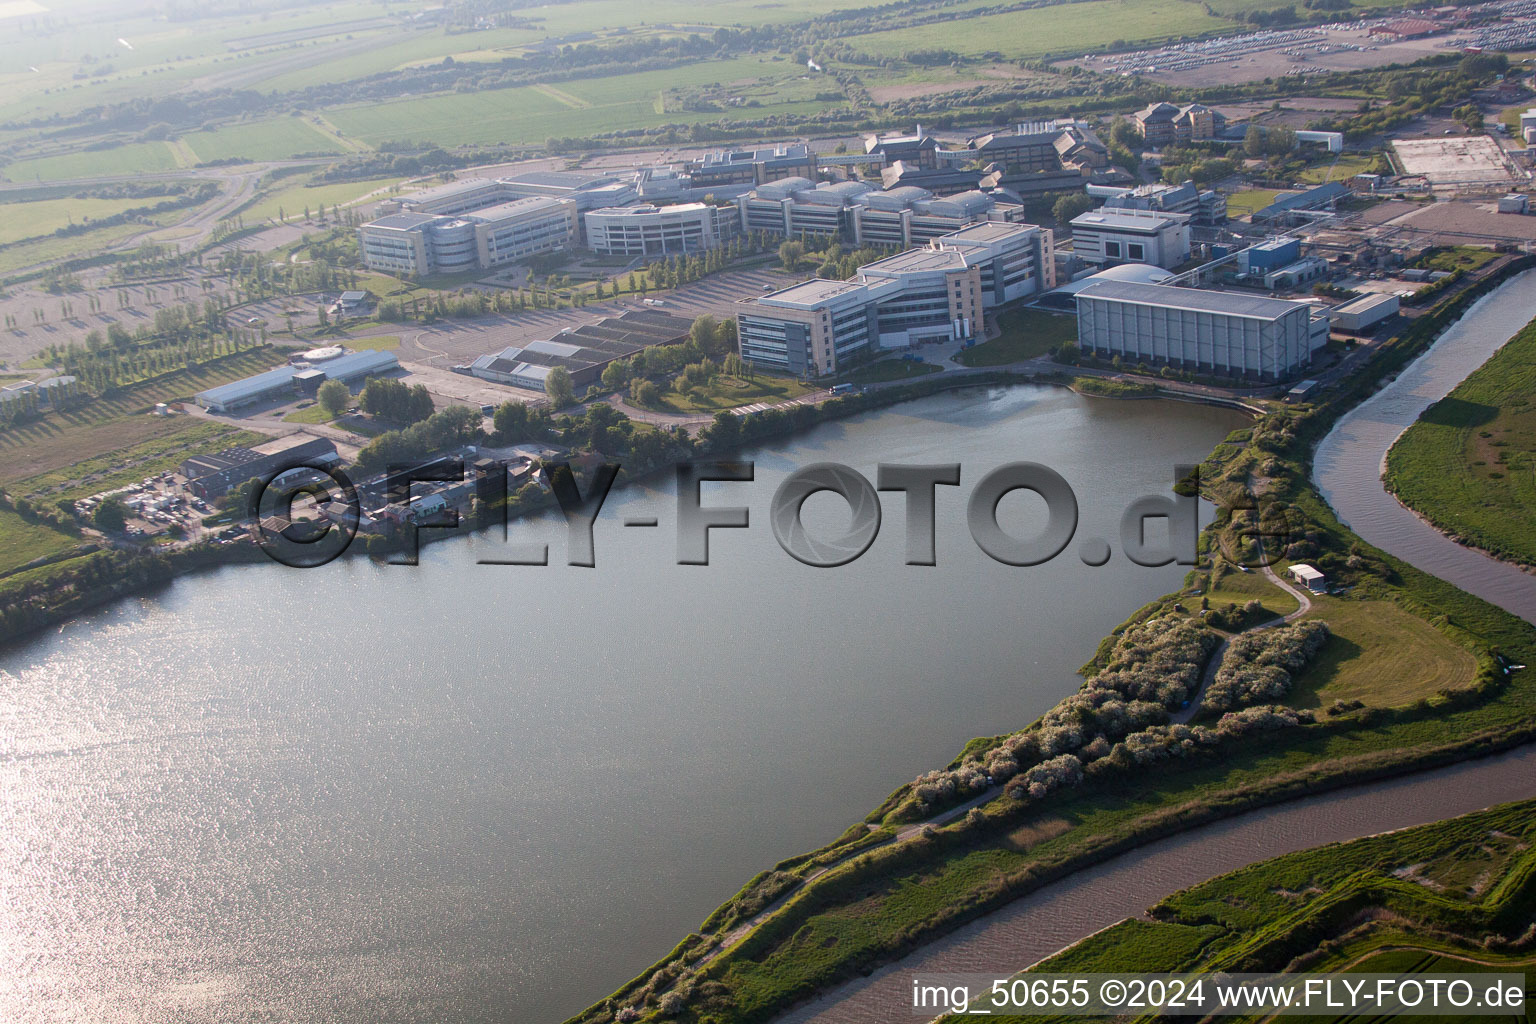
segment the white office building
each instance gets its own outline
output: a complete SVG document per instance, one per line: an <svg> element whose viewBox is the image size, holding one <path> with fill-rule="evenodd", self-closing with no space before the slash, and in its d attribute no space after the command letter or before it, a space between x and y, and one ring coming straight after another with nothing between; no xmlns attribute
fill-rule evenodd
<svg viewBox="0 0 1536 1024"><path fill-rule="evenodd" d="M370 269L399 274L451 273L490 267L571 246L576 235L576 208L568 201L540 197L515 200L456 215L443 215L409 212L388 215L358 228L363 261Z"/></svg>
<svg viewBox="0 0 1536 1024"><path fill-rule="evenodd" d="M925 189L907 185L882 191L860 181L814 183L804 177L791 177L759 186L736 200L743 230L795 237L802 235L839 238L854 245L914 247L971 224L993 220L1020 224L1024 218L1024 207L1018 203L1001 202L991 194L974 190L942 198Z"/></svg>
<svg viewBox="0 0 1536 1024"><path fill-rule="evenodd" d="M1085 351L1101 356L1119 356L1128 361L1170 365L1198 371L1275 380L1290 376L1310 362L1314 353L1328 341L1328 317L1316 315L1310 303L1163 285L1114 281L1095 284L1076 293L1079 345Z"/></svg>
<svg viewBox="0 0 1536 1024"><path fill-rule="evenodd" d="M1105 266L1123 263L1144 263L1170 270L1189 260L1191 251L1189 216L1152 210L1120 209L1099 209L1078 216L1071 221L1074 254L1090 265Z"/></svg>
<svg viewBox="0 0 1536 1024"><path fill-rule="evenodd" d="M982 336L987 311L1000 304L1053 286L1050 233L1036 226L986 222L935 239L927 247L914 249L868 264L850 281L811 280L744 303L737 320L742 357L758 365L803 376L829 376L882 351Z"/></svg>
<svg viewBox="0 0 1536 1024"><path fill-rule="evenodd" d="M652 256L695 253L718 247L737 234L737 210L733 207L718 207L703 203L689 203L672 206L643 205L597 209L587 212L584 217L588 247L598 254L619 256Z"/></svg>

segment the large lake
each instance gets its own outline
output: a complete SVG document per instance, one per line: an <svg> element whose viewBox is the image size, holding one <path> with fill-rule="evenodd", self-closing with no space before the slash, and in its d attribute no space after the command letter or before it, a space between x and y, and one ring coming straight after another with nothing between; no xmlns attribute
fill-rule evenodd
<svg viewBox="0 0 1536 1024"><path fill-rule="evenodd" d="M415 569L348 559L311 572L260 564L193 577L81 620L0 656L0 1019L7 1021L558 1021L604 995L663 954L751 875L783 857L827 842L914 774L947 761L968 738L1024 725L1079 684L1075 672L1102 636L1143 602L1178 586L1185 569L1134 567L1121 554L1093 569L1069 551L1044 567L1010 568L981 555L964 527L966 498L983 473L1010 460L1040 461L1068 478L1082 507L1078 536L1117 539L1120 513L1136 496L1168 492L1175 463L1197 461L1244 419L1229 411L1177 403L1092 401L1060 389L1027 386L952 392L851 419L754 452L756 482L706 485L706 504L751 506L752 528L713 532L710 567L678 566L670 477L614 492L596 528L596 568L566 567L562 525L543 519L513 531L550 540L549 568L477 565L502 553L499 533L431 546ZM877 463L963 463L962 486L938 489L938 567L904 566L904 502L888 493L880 538L857 563L824 571L797 564L774 542L766 511L780 479L815 461L846 462L873 480ZM1005 497L999 518L1022 534L1041 518L1033 497ZM847 517L830 495L807 502L807 522L831 535ZM625 516L658 516L656 530L623 528Z"/></svg>

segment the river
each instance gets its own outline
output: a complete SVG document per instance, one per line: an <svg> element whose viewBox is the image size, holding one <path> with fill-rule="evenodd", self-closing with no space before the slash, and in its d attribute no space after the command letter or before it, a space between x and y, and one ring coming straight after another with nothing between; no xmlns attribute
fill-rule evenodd
<svg viewBox="0 0 1536 1024"><path fill-rule="evenodd" d="M1040 568L1008 568L981 555L964 527L965 499L986 470L1016 459L1042 462L1067 476L1082 507L1078 537L1116 537L1120 512L1137 496L1168 491L1175 463L1195 461L1245 419L1230 411L1177 403L1092 401L1058 388L1027 386L950 392L833 424L754 452L755 482L706 485L706 504L751 506L751 529L714 531L710 567L677 566L672 483L649 481L612 495L596 528L596 569L566 567L562 527L544 518L513 531L550 542L549 568L478 565L505 553L495 533L431 546L416 569L346 559L313 571L246 565L188 578L68 624L0 656L0 1021L433 1021L556 1022L605 995L660 956L759 869L830 840L917 772L946 763L968 738L1028 723L1079 684L1074 671L1109 630L1142 603L1179 585L1184 569L1134 567L1120 555L1096 569L1069 553ZM840 569L808 569L779 550L765 514L776 485L793 468L824 459L851 464L873 480L876 463L962 462L962 487L938 489L938 567L904 566L904 504L888 494L880 537L864 557ZM805 504L813 530L847 523L834 498L819 494ZM1041 511L1018 494L1004 499L999 516L1023 534ZM658 517L658 530L624 529L625 517Z"/></svg>
<svg viewBox="0 0 1536 1024"><path fill-rule="evenodd" d="M1449 539L1398 501L1381 483L1384 460L1391 446L1429 406L1444 397L1536 316L1536 269L1515 277L1479 300L1437 340L1433 347L1375 395L1345 415L1319 446L1314 469L1317 485L1344 523L1365 540L1458 587L1536 623L1536 576Z"/></svg>
<svg viewBox="0 0 1536 1024"><path fill-rule="evenodd" d="M1257 811L1155 842L1041 889L867 977L850 982L778 1018L776 1024L868 1024L910 1021L910 978L915 974L1017 971L1117 921L1138 915L1170 893L1258 861L1319 845L1425 823L1536 795L1536 750L1527 747L1511 754L1417 774L1364 789L1316 796ZM1508 281L1476 302L1430 349L1378 393L1343 416L1318 449L1314 470L1319 486L1342 519L1369 542L1529 620L1536 621L1536 577L1448 540L1401 505L1381 484L1382 466L1388 449L1428 406L1446 395L1536 315L1536 270Z"/></svg>

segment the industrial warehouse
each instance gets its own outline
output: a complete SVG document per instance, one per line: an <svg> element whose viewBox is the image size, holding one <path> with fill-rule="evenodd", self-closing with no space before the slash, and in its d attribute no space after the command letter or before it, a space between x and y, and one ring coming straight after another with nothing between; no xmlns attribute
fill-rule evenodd
<svg viewBox="0 0 1536 1024"><path fill-rule="evenodd" d="M1187 369L1279 381L1307 365L1328 339L1328 318L1317 315L1310 303L1261 297L1247 294L1111 280L1077 291L1078 343L1084 352Z"/></svg>
<svg viewBox="0 0 1536 1024"><path fill-rule="evenodd" d="M584 388L599 381L604 368L616 359L627 358L648 347L681 343L688 338L693 321L653 310L635 310L563 332L550 339L507 348L478 358L472 363L454 369L484 380L537 391L544 391L549 373L557 366L569 372L574 387Z"/></svg>
<svg viewBox="0 0 1536 1024"><path fill-rule="evenodd" d="M326 380L338 380L350 385L372 376L383 376L399 370L401 366L393 353L368 351L348 353L337 347L305 353L312 357L198 393L193 397L199 406L213 413L227 413L259 402L314 393Z"/></svg>

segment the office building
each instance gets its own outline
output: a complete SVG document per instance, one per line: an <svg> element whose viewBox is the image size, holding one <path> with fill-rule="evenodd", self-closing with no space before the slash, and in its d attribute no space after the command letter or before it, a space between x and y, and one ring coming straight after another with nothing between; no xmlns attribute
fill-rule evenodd
<svg viewBox="0 0 1536 1024"><path fill-rule="evenodd" d="M745 302L737 317L741 356L754 364L802 376L829 376L876 355L880 350L977 337L983 333L986 313L998 305L1051 287L1054 283L1050 233L1034 225L982 222L935 239L928 244L867 265L850 281L813 280Z"/></svg>
<svg viewBox="0 0 1536 1024"><path fill-rule="evenodd" d="M1062 189L1078 188L1109 168L1108 148L1086 125L1072 118L1018 124L1011 130L994 132L972 138L967 145L986 166L991 176L988 182L1026 194Z"/></svg>
<svg viewBox="0 0 1536 1024"><path fill-rule="evenodd" d="M800 236L835 237L852 244L911 248L971 224L993 220L1022 223L1024 207L975 190L939 198L927 190L908 186L881 191L859 181L815 184L805 178L789 178L762 186L736 199L742 229L792 237Z"/></svg>
<svg viewBox="0 0 1536 1024"><path fill-rule="evenodd" d="M1188 215L1194 225L1216 226L1227 222L1227 201L1225 196L1213 190L1200 190L1191 179L1178 184L1164 183L1145 184L1133 187L1090 184L1086 187L1087 195L1104 200L1102 209L1111 210L1145 210Z"/></svg>
<svg viewBox="0 0 1536 1024"><path fill-rule="evenodd" d="M588 247L598 254L618 256L657 256L695 253L718 247L738 234L739 213L735 207L720 207L700 202L660 207L648 204L592 210L584 215Z"/></svg>
<svg viewBox="0 0 1536 1024"><path fill-rule="evenodd" d="M694 189L736 185L757 185L792 177L815 179L817 171L816 157L804 143L767 148L719 151L708 154L701 160L688 162L686 172Z"/></svg>
<svg viewBox="0 0 1536 1024"><path fill-rule="evenodd" d="M363 261L371 269L404 275L450 273L493 267L538 254L563 249L574 243L577 231L577 208L571 201L537 197L512 200L452 216L410 212L394 213L358 228Z"/></svg>
<svg viewBox="0 0 1536 1024"><path fill-rule="evenodd" d="M1101 209L1079 215L1071 221L1074 254L1090 265L1103 266L1119 263L1146 263L1170 270L1191 258L1189 216L1146 210L1111 210Z"/></svg>
<svg viewBox="0 0 1536 1024"><path fill-rule="evenodd" d="M1136 112L1133 116L1133 121L1138 132L1149 146L1161 146L1173 141L1175 137L1174 120L1179 112L1179 107L1165 101L1158 101Z"/></svg>
<svg viewBox="0 0 1536 1024"><path fill-rule="evenodd" d="M1314 352L1328 341L1328 319L1317 315L1309 303L1162 285L1106 281L1077 292L1079 346L1084 350L1103 357L1118 356L1128 361L1170 365L1196 371L1271 380L1286 378L1308 365Z"/></svg>

